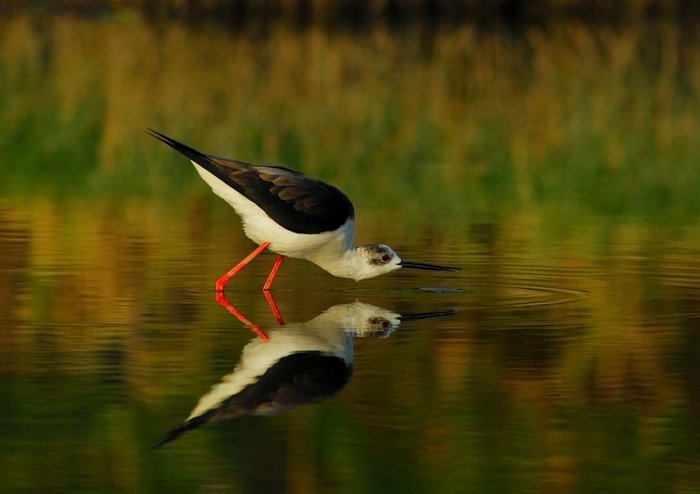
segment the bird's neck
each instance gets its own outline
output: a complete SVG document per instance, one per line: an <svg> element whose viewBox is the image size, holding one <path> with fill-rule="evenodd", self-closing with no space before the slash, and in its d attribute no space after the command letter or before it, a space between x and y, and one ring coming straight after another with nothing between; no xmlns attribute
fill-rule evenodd
<svg viewBox="0 0 700 494"><path fill-rule="evenodd" d="M373 276L367 269L367 265L366 261L355 246L349 246L341 255L321 256L309 259L331 274L338 277L353 279L357 281Z"/></svg>

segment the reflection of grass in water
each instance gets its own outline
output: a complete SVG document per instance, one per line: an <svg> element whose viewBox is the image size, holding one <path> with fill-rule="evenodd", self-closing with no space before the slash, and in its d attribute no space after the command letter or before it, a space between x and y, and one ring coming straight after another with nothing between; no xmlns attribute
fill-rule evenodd
<svg viewBox="0 0 700 494"><path fill-rule="evenodd" d="M182 160L147 138L140 129L150 125L211 153L283 164L326 178L339 185L358 202L374 207L393 202L412 212L470 215L523 210L546 215L587 213L684 221L700 212L700 179L696 89L700 71L698 56L677 43L678 29L671 25L623 27L618 31L567 24L545 32L532 27L515 40L504 33L467 27L427 34L418 30L392 34L379 30L357 36L331 35L318 28L299 33L280 28L260 39L213 30L188 30L178 25L151 29L134 17L90 22L64 16L51 21L19 17L5 22L0 55L9 71L0 88L7 96L0 103L0 148L5 156L4 193L65 193L87 195L148 193L155 199L186 187L202 187Z"/></svg>

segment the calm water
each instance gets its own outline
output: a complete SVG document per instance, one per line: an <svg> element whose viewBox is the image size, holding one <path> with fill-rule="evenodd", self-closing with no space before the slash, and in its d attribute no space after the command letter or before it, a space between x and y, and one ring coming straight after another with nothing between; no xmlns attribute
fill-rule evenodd
<svg viewBox="0 0 700 494"><path fill-rule="evenodd" d="M609 28L571 24L514 35L467 26L437 33L372 31L359 34L277 30L260 37L231 33L215 26L149 25L131 11L101 18L15 16L0 21L2 184L0 188L0 383L2 390L0 484L6 492L700 492L700 144L700 62L693 38L679 43L675 26ZM231 282L227 296L239 319L215 300L213 282L252 249L232 209L211 194L186 162L140 130L151 125L208 152L297 167L335 183L353 198L358 216L358 242L387 242L406 258L462 267L459 273L399 272L358 283L331 277L309 262L287 260L272 292L283 326L260 289L275 258L264 253ZM225 401L230 418L207 415L210 404ZM173 440L156 450L151 447L163 437Z"/></svg>

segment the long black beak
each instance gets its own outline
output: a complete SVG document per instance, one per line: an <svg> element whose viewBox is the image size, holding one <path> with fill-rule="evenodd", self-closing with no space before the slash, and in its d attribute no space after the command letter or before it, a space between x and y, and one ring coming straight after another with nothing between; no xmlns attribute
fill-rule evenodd
<svg viewBox="0 0 700 494"><path fill-rule="evenodd" d="M408 314L403 314L398 317L402 322L416 320L454 315L459 313L459 311L455 309L447 309L447 310L427 312Z"/></svg>
<svg viewBox="0 0 700 494"><path fill-rule="evenodd" d="M398 263L399 266L406 268L410 268L427 270L442 271L450 271L452 272L459 271L459 268L443 266L428 264L426 263L403 260Z"/></svg>

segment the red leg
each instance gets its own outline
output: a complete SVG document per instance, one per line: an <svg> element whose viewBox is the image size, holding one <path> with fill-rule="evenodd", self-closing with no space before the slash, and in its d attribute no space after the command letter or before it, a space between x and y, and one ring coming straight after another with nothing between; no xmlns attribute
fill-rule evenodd
<svg viewBox="0 0 700 494"><path fill-rule="evenodd" d="M284 326L285 322L283 318L275 300L272 294L269 290L265 290L264 293L267 303L276 319L279 325Z"/></svg>
<svg viewBox="0 0 700 494"><path fill-rule="evenodd" d="M268 277L266 282L263 287L263 290L266 291L270 290L272 284L276 276L279 271L284 260L285 256L279 255Z"/></svg>
<svg viewBox="0 0 700 494"><path fill-rule="evenodd" d="M254 251L241 261L233 268L228 272L219 278L216 282L216 292L223 292L228 281L232 277L240 271L253 259L269 246L271 242L262 242Z"/></svg>
<svg viewBox="0 0 700 494"><path fill-rule="evenodd" d="M265 332L257 325L256 325L249 320L229 302L223 292L217 292L216 297L217 302L225 308L229 312L235 316L238 320L251 329L255 332L257 336L263 340L263 341L268 342L269 338Z"/></svg>

